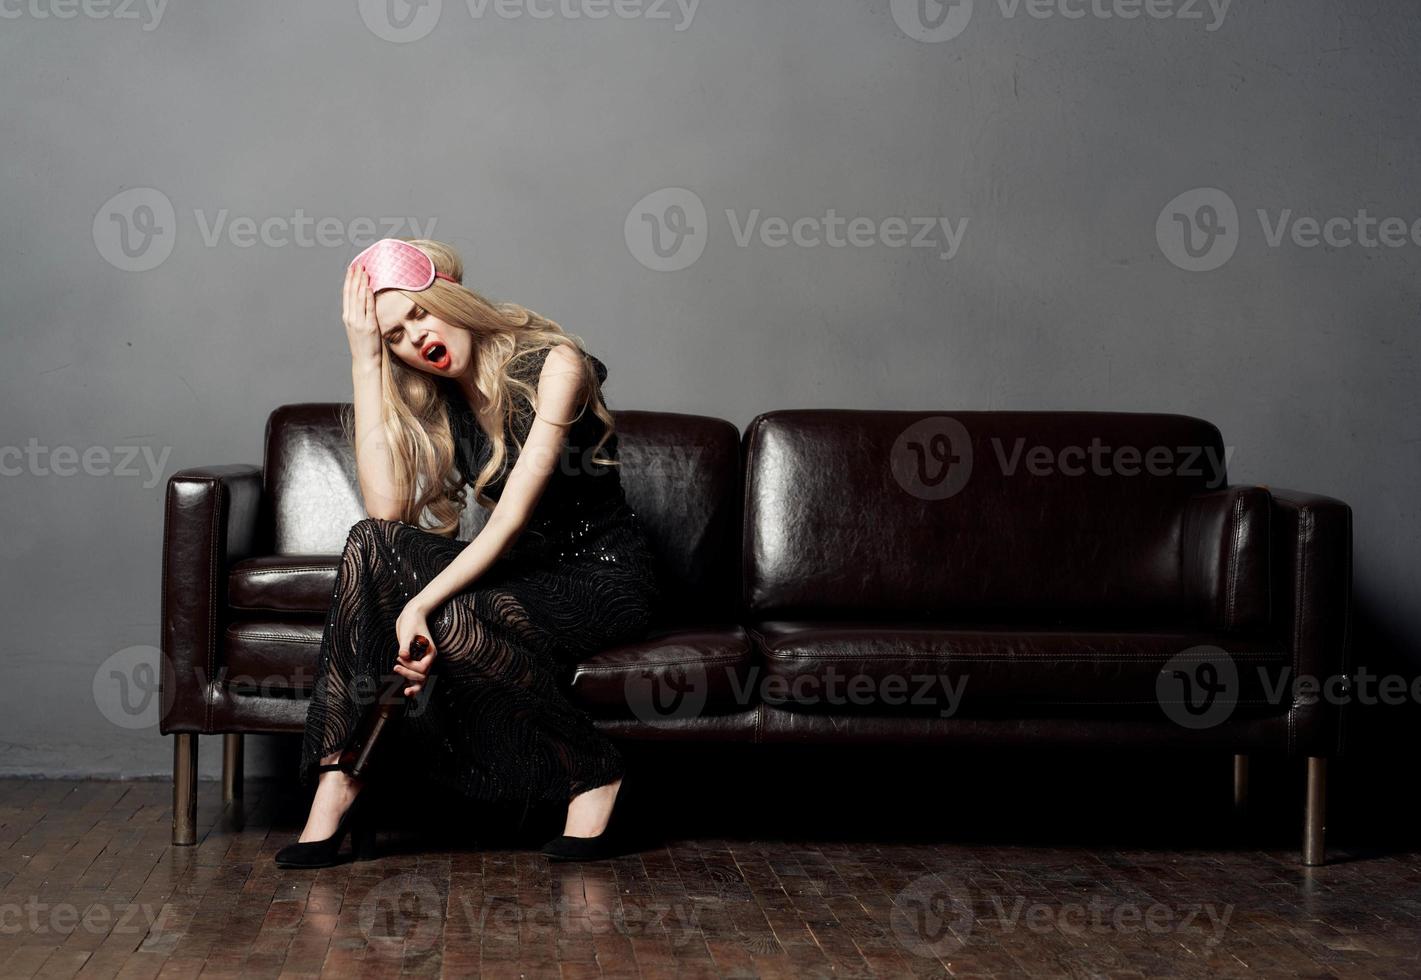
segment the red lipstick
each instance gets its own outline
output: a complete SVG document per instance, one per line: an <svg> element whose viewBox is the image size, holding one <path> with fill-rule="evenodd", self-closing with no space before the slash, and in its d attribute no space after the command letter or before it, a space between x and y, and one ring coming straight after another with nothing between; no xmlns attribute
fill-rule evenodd
<svg viewBox="0 0 1421 980"><path fill-rule="evenodd" d="M447 347L441 341L432 340L422 349L421 354L427 362L437 369L442 370L447 370L451 362L451 357Z"/></svg>

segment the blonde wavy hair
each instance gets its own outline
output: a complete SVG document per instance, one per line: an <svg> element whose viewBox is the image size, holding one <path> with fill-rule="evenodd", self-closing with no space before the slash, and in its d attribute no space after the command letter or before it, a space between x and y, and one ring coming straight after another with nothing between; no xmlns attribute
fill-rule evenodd
<svg viewBox="0 0 1421 980"><path fill-rule="evenodd" d="M399 290L420 309L471 335L476 384L482 403L469 407L502 421L491 435L491 457L473 481L473 497L482 507L493 508L495 501L483 493L485 487L502 473L510 454L505 433L515 421L526 421L532 414L536 388L509 372L537 352L564 343L579 352L588 384L583 413L590 407L606 428L589 457L594 464L620 465L599 452L614 432L614 420L602 397L599 378L579 337L566 333L560 325L514 302L493 302L463 284L464 270L459 254L446 243L422 239L403 239L431 256L437 272L453 277L458 284L440 278L422 292ZM455 439L445 407L448 396L436 377L409 367L382 344L383 425L403 506L402 521L446 537L455 537L468 500L464 480L458 469ZM341 418L346 437L355 445L354 406L346 405ZM431 523L422 523L427 511Z"/></svg>

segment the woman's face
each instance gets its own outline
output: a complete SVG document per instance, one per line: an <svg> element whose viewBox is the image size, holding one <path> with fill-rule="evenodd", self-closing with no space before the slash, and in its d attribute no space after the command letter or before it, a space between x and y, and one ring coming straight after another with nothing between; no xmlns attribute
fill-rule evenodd
<svg viewBox="0 0 1421 980"><path fill-rule="evenodd" d="M391 353L413 369L443 377L458 377L469 367L472 350L470 335L467 331L451 326L428 312L395 289L380 290L375 299L375 313L382 339Z"/></svg>

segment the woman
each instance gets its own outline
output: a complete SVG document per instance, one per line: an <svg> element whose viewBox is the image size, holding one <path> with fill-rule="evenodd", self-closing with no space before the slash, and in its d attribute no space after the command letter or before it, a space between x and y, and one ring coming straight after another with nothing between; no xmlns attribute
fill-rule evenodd
<svg viewBox="0 0 1421 980"><path fill-rule="evenodd" d="M434 241L384 239L362 253L346 272L343 316L354 363L353 439L360 487L369 518L353 526L342 555L306 723L300 770L303 785L320 774L309 817L299 840L275 855L282 866L319 867L334 863L344 835L351 833L359 857L373 838L360 779L341 763L385 677L403 677L408 709L396 722L403 745L414 747L394 763L474 799L569 800L564 834L542 849L552 859L592 859L616 853L616 839L607 829L624 771L617 747L565 698L559 681L578 658L644 634L661 594L641 520L626 503L617 466L617 439L601 391L607 368L553 322L513 303L494 304L464 286L461 260L449 246ZM491 515L471 542L456 539L468 486ZM419 658L410 657L416 636L431 647Z"/></svg>

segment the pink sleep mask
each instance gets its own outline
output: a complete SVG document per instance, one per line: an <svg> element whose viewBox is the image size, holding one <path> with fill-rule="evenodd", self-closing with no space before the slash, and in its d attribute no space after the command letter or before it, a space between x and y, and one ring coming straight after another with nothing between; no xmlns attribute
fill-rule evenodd
<svg viewBox="0 0 1421 980"><path fill-rule="evenodd" d="M438 278L457 283L454 278L436 271L433 260L421 249L399 239L387 238L378 241L363 251L350 263L350 267L362 266L369 275L372 293L388 288L396 288L409 291L420 291L426 289Z"/></svg>

